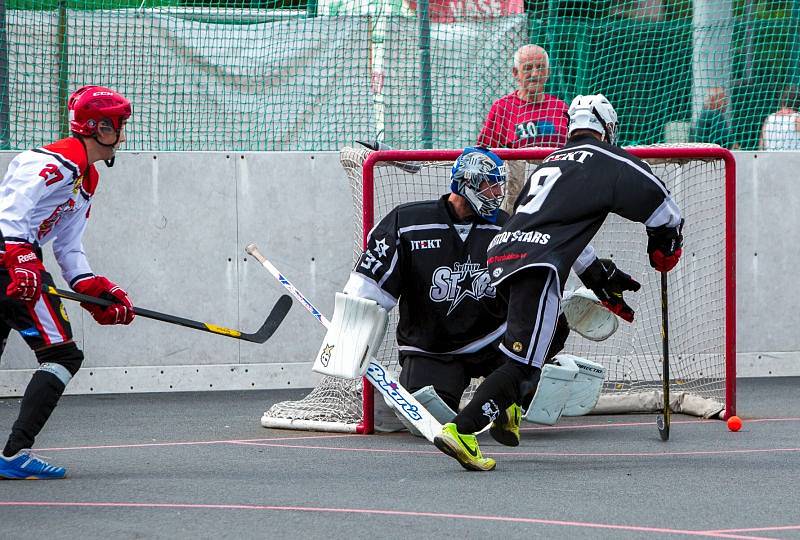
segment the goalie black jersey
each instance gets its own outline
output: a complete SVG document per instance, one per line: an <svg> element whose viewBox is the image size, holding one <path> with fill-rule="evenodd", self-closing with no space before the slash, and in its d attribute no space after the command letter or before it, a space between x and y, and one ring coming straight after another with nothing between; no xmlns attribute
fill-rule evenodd
<svg viewBox="0 0 800 540"><path fill-rule="evenodd" d="M534 266L550 267L557 272L562 290L571 267L580 253L592 239L610 212L648 227L677 226L682 216L664 183L653 174L648 164L620 148L588 136L576 138L548 156L529 176L516 204L515 212L490 244L488 254L489 269L495 286L519 270Z"/></svg>
<svg viewBox="0 0 800 540"><path fill-rule="evenodd" d="M496 341L505 331L505 303L498 298L487 270L486 253L489 243L500 230L508 215L501 211L496 225L476 217L472 223L453 223L446 195L438 200L400 205L387 214L369 234L367 247L358 261L345 288L345 292L376 301L388 310L399 303L399 320L396 337L400 351L440 356L473 353Z"/></svg>

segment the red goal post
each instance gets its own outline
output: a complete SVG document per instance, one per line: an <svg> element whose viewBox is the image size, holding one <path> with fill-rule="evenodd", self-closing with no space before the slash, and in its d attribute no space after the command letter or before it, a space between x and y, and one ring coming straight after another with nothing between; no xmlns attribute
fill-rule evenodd
<svg viewBox="0 0 800 540"><path fill-rule="evenodd" d="M724 419L735 414L735 161L731 152L714 145L627 147L628 152L648 162L655 173L667 184L686 218L684 254L678 266L670 274L671 408L676 412ZM620 323L620 330L606 342L596 343L571 335L565 351L598 361L608 368L602 396L594 412L609 413L656 411L662 406L661 383L660 292L658 274L647 264L645 227L611 215L592 242L601 257L612 257L617 265L643 284L642 290L630 296L629 302L636 311L634 324ZM354 257L358 257L374 224L393 207L406 202L434 199L449 190L450 167L462 150L394 150L374 152L359 148L343 148L339 158L350 180L354 206ZM368 433L374 431L374 393L360 391L368 382L324 379L307 397L299 401L275 404L262 418L263 426ZM510 167L526 175L554 149L495 149ZM397 313L394 309L393 323L377 359L392 370L398 370L394 328ZM565 287L574 288L580 285L573 276ZM419 168L402 165L413 161ZM473 386L464 396L470 398Z"/></svg>

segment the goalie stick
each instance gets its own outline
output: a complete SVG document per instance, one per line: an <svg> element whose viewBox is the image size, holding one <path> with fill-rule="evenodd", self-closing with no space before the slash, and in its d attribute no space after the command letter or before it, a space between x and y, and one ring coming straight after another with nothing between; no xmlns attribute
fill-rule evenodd
<svg viewBox="0 0 800 540"><path fill-rule="evenodd" d="M291 307L292 303L291 297L284 294L277 301L262 326L254 333L247 333L213 324L196 321L172 315L133 306L134 313L143 317L229 337L260 344L266 342L274 333L280 325ZM109 300L55 288L49 285L45 292L58 297L80 302L96 304L102 306L108 306L115 303Z"/></svg>
<svg viewBox="0 0 800 540"><path fill-rule="evenodd" d="M670 415L669 392L669 379L670 375L669 364L669 340L668 305L667 272L661 272L661 292L662 314L662 328L661 328L663 352L662 375L663 399L663 413L657 417L657 426L662 441L668 441L670 432Z"/></svg>
<svg viewBox="0 0 800 540"><path fill-rule="evenodd" d="M411 423L428 441L433 442L434 437L441 433L442 425L419 403L417 399L398 382L392 373L388 371L376 361L374 357L370 357L365 378L383 395L386 400L394 409ZM287 279L279 271L259 250L256 244L252 243L245 248L246 252L256 258L269 272L276 279L327 329L330 324L329 320Z"/></svg>

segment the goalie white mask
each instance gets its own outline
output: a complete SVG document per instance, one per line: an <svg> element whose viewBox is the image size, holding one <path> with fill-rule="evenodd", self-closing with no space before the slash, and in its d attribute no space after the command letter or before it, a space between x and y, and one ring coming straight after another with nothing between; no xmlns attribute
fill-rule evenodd
<svg viewBox="0 0 800 540"><path fill-rule="evenodd" d="M476 213L488 221L494 223L505 195L505 186L507 178L506 167L502 159L494 153L484 147L467 147L455 162L451 171L451 190L455 193L464 197Z"/></svg>
<svg viewBox="0 0 800 540"><path fill-rule="evenodd" d="M584 129L592 130L602 135L605 141L611 144L616 144L617 136L618 119L616 111L607 99L601 94L587 96L579 95L574 98L568 110L569 121L568 128L568 136L571 137L574 131Z"/></svg>

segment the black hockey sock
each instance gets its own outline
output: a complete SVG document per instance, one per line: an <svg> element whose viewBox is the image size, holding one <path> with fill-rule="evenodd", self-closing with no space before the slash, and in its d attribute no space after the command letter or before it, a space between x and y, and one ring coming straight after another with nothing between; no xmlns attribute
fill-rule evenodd
<svg viewBox="0 0 800 540"><path fill-rule="evenodd" d="M65 384L55 375L47 371L36 370L24 393L18 418L13 425L11 434L3 451L3 456L10 457L14 455L20 450L32 447L34 441L53 411L65 389Z"/></svg>
<svg viewBox="0 0 800 540"><path fill-rule="evenodd" d="M459 434L476 433L495 420L499 414L513 403L519 403L521 396L521 387L523 382L530 380L537 368L511 360L490 374L477 389L474 396L461 412L454 418Z"/></svg>

